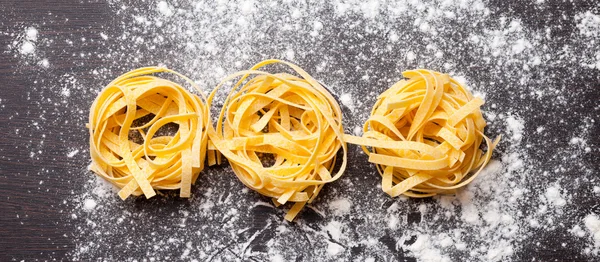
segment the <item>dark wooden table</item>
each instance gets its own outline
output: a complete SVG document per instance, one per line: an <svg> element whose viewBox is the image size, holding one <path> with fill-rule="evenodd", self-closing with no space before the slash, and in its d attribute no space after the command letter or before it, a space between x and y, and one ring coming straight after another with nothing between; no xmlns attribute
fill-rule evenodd
<svg viewBox="0 0 600 262"><path fill-rule="evenodd" d="M189 55L167 31L153 31L146 34L164 34L167 40L149 49L150 44L131 44L136 34L145 35L134 28L131 39L118 39L127 24L134 23L134 12L157 6L154 1L126 2L128 8L120 11L120 4L100 1L36 1L2 0L0 6L0 197L0 261L23 260L89 260L100 257L115 261L146 258L151 247L140 243L152 243L152 233L182 236L201 232L205 236L193 238L194 245L207 246L214 241L223 243L218 252L206 251L211 259L231 252L222 258L262 261L268 258L269 240L275 236L279 222L302 236L321 229L327 222L320 212L310 209L300 214L300 226L282 222L283 210L252 204L267 199L243 190L226 165L206 171L193 189L194 198L182 201L176 197L159 197L149 200L133 199L121 203L116 197L96 199L100 211L93 213L81 211L85 200L95 195L86 192L94 190L93 173L86 171L89 160L85 125L90 104L103 85L126 70L135 67L165 63L197 79L202 73L194 70L209 66L188 63L214 56L227 56L226 51L211 53L197 52L198 57L181 62L184 53ZM587 66L568 56L597 59L600 68L600 37L573 37L578 31L576 15L588 12L600 14L600 4L596 1L547 1L541 6L523 1L484 1L490 11L489 18L495 22L502 17L519 20L525 29L541 34L551 29L542 54L555 54L535 69L524 71L522 66L508 63L499 65L481 59L482 52L469 45L456 54L454 69L459 68L472 86L487 93L488 104L496 104L495 112L513 112L526 121L521 152L527 153L527 176L542 178L530 180L545 185L558 181L567 195L568 203L554 228L525 231L514 243L515 253L504 258L521 261L600 261L598 257L583 254L583 249L591 243L587 235L582 238L574 237L569 231L590 213L600 214L598 195L593 193L593 187L599 183L600 141L600 69ZM318 71L321 50L332 58L326 72L340 73L332 77L334 86L341 78L356 87L355 98L367 97L371 91L380 92L400 76L400 70L421 65L444 71L442 62L420 62L395 58L405 56L385 49L389 33L370 29L362 24L355 29L365 37L353 39L343 26L348 21L363 21L358 17L335 18L330 7L322 10L326 27L333 27L318 44L301 44L293 60L321 79L330 80ZM385 209L400 200L390 199L376 188L380 178L355 147L350 154L352 163L345 178L324 191L318 202L324 203L345 193L355 199L365 195L356 191L369 187L368 200L356 200L355 206L373 204L373 209ZM370 252L378 260L415 260L409 253L396 245L403 230L372 234L380 247L368 247L363 244L348 245L340 259L363 258L361 253ZM438 204L432 200L409 200L402 226L420 226L419 205L426 204L435 209ZM254 49L241 64L246 67L266 57L282 57L282 46L275 45ZM345 215L351 232L369 232L369 222L359 214ZM22 44L28 26L38 30L35 54L23 54ZM161 248L161 259L190 260L180 256L185 248L184 244ZM297 261L314 259L312 245L287 250ZM469 31L445 32L439 34L458 43L468 38ZM403 38L399 29L401 45L414 44L417 55L427 48L415 38ZM505 133L504 118L500 117L487 131L492 136ZM585 138L585 148L568 147L569 140L575 131ZM214 217L207 214L192 215L181 229L169 227L184 218L186 213L214 212ZM499 160L510 153L509 137L493 157ZM363 120L365 114L349 115L347 132ZM527 189L534 204L543 187L521 185ZM226 213L239 208L235 226L227 225ZM202 211L203 198L216 200L216 208ZM132 221L148 220L143 224L114 225L119 217ZM339 48L336 43L352 43L358 41L360 50ZM546 85L550 93L539 99L534 93ZM525 214L539 206L522 204L517 207ZM213 87L217 80L204 75L203 84ZM370 108L371 97L357 103L363 108ZM243 245L246 241L254 253L246 257ZM353 70L370 73L370 82ZM546 130L543 136L535 132L540 125ZM449 253L454 260L462 258L460 253ZM515 55L514 61L530 58ZM357 62L362 55L371 58ZM43 58L49 61L49 67L43 65ZM270 36L263 43L279 38ZM220 204L220 198L232 199ZM443 51L446 42L437 47ZM544 171L553 173L545 178ZM103 42L103 35L111 36ZM476 28L487 28L485 23ZM86 252L79 248L90 247Z"/></svg>

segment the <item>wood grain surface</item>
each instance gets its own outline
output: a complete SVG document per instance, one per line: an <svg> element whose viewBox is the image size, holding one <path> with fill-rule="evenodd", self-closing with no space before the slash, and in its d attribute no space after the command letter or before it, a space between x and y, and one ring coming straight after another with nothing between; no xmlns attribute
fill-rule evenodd
<svg viewBox="0 0 600 262"><path fill-rule="evenodd" d="M70 148L87 145L87 129L64 117L66 111L85 116L92 97L71 96L72 101L80 101L77 108L61 106L60 98L51 91L32 92L32 86L60 86L59 76L69 73L84 75L91 82L97 76L80 74L102 66L107 60L91 56L84 59L77 54L94 52L104 47L98 42L90 42L84 46L71 45L60 39L95 39L117 22L110 6L102 1L57 0L51 1L39 1L1 0L0 6L0 146L0 261L19 261L70 260L67 254L75 248L77 239L72 236L78 225L71 223L69 210L75 207L67 200L73 198L86 178L78 177L89 164L87 152L81 152L72 157L67 156ZM563 133L577 128L577 121L552 122L557 119L534 112L544 110L554 117L563 118L589 116L599 122L598 111L589 114L590 108L598 108L600 96L600 70L590 69L584 74L573 76L568 68L554 68L555 85L568 85L567 90L582 94L569 102L573 104L569 113L543 105L553 101L539 101L515 106L522 106L523 117L555 130L551 136L560 137ZM489 5L494 11L515 17L531 28L540 28L553 23L563 23L562 29L553 32L553 46L566 41L570 32L575 30L573 14L587 10L598 10L598 1L549 1L550 8L540 12L524 1L489 1ZM563 233L544 233L532 238L544 244L525 243L516 258L526 261L583 261L580 250L560 246L565 242L571 242ZM54 42L46 43L45 56L52 61L51 70L42 69L34 63L25 63L8 47L25 26L35 25L43 38ZM532 146L530 153L539 161L545 162L547 171L557 168L565 162L553 156L560 153L560 147L545 148L534 138L525 138ZM164 208L156 216L165 216L190 203L176 199L136 201L126 207L136 210L155 206ZM570 217L580 220L584 214L581 210L599 210L598 198L589 194L590 187L581 187L581 193L573 192L573 200L579 207ZM597 148L600 144L600 134L597 123L587 144L595 151L582 157L582 162L596 166L597 173L600 160ZM254 210L252 223L260 227L273 212L269 210ZM564 172L562 176L577 176L577 167ZM514 92L509 88L495 95L511 96ZM303 213L304 219L310 220L313 215L310 210ZM385 244L395 246L392 238L380 240ZM415 261L399 253L397 260ZM418 220L420 215L409 216L409 220ZM505 98L506 103L497 106L514 106ZM153 59L141 58L140 65ZM43 150L35 148L43 142ZM59 117L62 121L49 121ZM368 186L375 186L377 180ZM527 129L536 129L528 125Z"/></svg>

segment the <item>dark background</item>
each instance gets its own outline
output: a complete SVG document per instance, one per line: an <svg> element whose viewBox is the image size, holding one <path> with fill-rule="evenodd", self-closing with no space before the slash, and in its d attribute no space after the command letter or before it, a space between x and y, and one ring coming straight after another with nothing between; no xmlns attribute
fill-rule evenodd
<svg viewBox="0 0 600 262"><path fill-rule="evenodd" d="M100 33L116 29L110 26L118 23L109 5L100 1L29 1L1 0L0 5L0 107L0 260L70 260L66 254L74 249L77 239L72 236L78 225L71 222L68 210L75 207L67 201L77 195L85 178L77 178L78 174L92 175L83 171L88 163L87 151L82 151L70 159L67 155L71 148L81 148L87 145L87 134L80 121L51 121L58 118L67 119L70 112L84 118L94 95L77 96L77 91L71 97L77 106L62 107L55 90L46 90L40 86L54 86L62 84L58 77L67 73L78 75L80 80L98 83L97 76L89 75L90 69L101 67L108 62L104 58L91 56L84 59L75 54L92 52L105 47L99 42L88 41L85 45L69 45L60 37L98 39ZM567 92L576 94L568 97L567 107L553 106L554 101L529 101L519 94L529 92L509 87L488 95L502 107L517 107L522 113L523 118L542 124L554 131L542 140L556 142L541 144L540 139L530 138L527 142L533 145L529 152L544 164L543 171L564 168L561 175L576 176L582 165L592 166L593 175L598 176L600 133L596 124L590 132L588 143L593 152L583 155L578 163L566 162L556 155L566 154L556 139L578 127L578 120L589 117L598 121L598 100L600 96L600 77L597 69L577 69L575 74L571 64L553 67L549 66L532 75L531 79L552 78L554 86L565 86ZM555 24L561 24L553 32L551 47L565 41L574 41L569 37L575 29L573 14L587 10L598 10L598 1L549 2L542 13L527 1L490 1L488 5L495 16L506 15L519 18L529 28L542 28ZM530 260L535 257L542 261L569 261L585 260L574 247L561 248L561 243L571 241L559 233L541 234L533 238L544 243L538 246L525 244L516 256L516 260ZM26 63L8 47L24 26L35 24L44 38L56 40L44 48L45 56L52 61L51 71L42 69L34 63ZM190 203L176 198L164 198L147 201L134 200L123 207L134 211L157 207L166 214ZM598 198L590 195L590 184L579 188L572 201L579 206L568 219L581 219L586 211L600 212ZM262 216L274 215L268 210L257 210L250 214L258 217L252 218L251 223L259 224L264 223ZM472 77L481 83L503 78L495 76ZM316 63L305 56L297 63L306 65L310 70ZM159 58L147 55L140 60L139 65L154 62ZM43 140L42 153L30 155ZM464 57L464 66L471 66L473 58ZM491 134L500 134L499 127L490 126ZM489 72L491 68L477 67L471 69L482 72ZM364 186L375 186L379 181L363 182ZM526 132L534 133L535 126L526 126ZM304 212L305 219L310 220L315 214ZM361 167L351 167L348 172L359 172ZM200 183L215 181L202 177ZM377 61L385 68L387 61ZM413 260L400 255L397 259ZM383 69L379 74L388 74ZM116 58L115 63L123 62ZM554 121L561 118L567 121Z"/></svg>

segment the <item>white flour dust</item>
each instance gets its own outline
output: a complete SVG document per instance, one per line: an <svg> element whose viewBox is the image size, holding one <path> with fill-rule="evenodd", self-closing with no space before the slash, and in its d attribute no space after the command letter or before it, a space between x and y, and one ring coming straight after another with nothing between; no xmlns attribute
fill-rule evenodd
<svg viewBox="0 0 600 262"><path fill-rule="evenodd" d="M589 239L591 239L591 243L585 248L584 252L597 256L600 252L600 219L597 214L591 214L587 215L584 219L584 223L586 228L589 235Z"/></svg>
<svg viewBox="0 0 600 262"><path fill-rule="evenodd" d="M414 68L427 68L451 74L486 102L482 109L489 123L485 133L490 137L503 136L492 160L476 180L455 195L422 200L400 197L392 199L381 191L380 177L359 147L349 145L349 166L343 178L325 187L319 198L302 212L293 224L282 220L287 207L275 208L269 200L242 186L228 166L205 169L187 200L168 195L146 200L141 197L120 201L114 188L84 168L89 162L87 144L66 144L61 154L81 163L81 169L66 173L65 183L74 189L62 206L66 224L73 224L76 249L69 253L69 260L163 261L167 260L214 261L279 261L326 260L395 261L414 258L420 261L519 261L538 256L545 250L568 253L579 260L593 259L600 251L600 222L597 211L581 210L577 203L600 196L598 170L589 159L599 152L594 140L600 106L580 103L580 97L593 96L592 77L600 68L600 17L595 9L570 15L574 23L568 39L556 43L556 35L565 34L559 22L533 27L528 20L484 1L409 1L400 4L387 1L284 1L271 5L256 1L178 1L152 1L142 8L129 1L111 1L110 10L116 21L105 25L92 39L68 35L50 37L40 25L25 25L7 47L24 66L37 65L42 73L56 70L46 47L52 45L98 47L94 51L69 54L73 67L90 70L61 72L57 81L35 80L27 99L51 108L38 116L30 116L30 128L44 134L42 140L24 130L15 129L13 134L32 137L24 146L36 162L46 153L45 137L69 139L67 134L44 133L47 125L76 123L84 139L89 106L102 87L115 77L138 66L163 65L189 76L208 93L223 77L267 58L286 59L299 65L330 89L344 108L346 133L360 135L376 96L401 78L401 71ZM550 5L538 0L534 7L544 11ZM557 68L569 68L569 76L554 73ZM88 68L96 58L104 62L100 67ZM221 90L216 97L217 105L226 93ZM584 187L590 195L574 194ZM556 245L551 238L566 239ZM554 135L565 130L566 137Z"/></svg>

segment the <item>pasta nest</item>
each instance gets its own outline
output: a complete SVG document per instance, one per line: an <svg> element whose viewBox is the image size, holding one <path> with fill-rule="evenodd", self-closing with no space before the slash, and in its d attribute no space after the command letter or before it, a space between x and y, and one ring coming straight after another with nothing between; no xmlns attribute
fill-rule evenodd
<svg viewBox="0 0 600 262"><path fill-rule="evenodd" d="M150 74L163 72L174 74L184 79L200 91L193 81L182 75L169 69L158 67L147 67L134 70L120 76L105 87L92 104L88 124L90 138L91 170L120 189L119 196L124 199L131 195L145 195L148 199L156 194L155 189L180 189L180 197L189 197L191 185L197 178L204 165L207 143L207 126L211 126L209 112L204 99L190 93L177 83L151 75ZM170 126L171 132L167 131Z"/></svg>
<svg viewBox="0 0 600 262"><path fill-rule="evenodd" d="M363 149L369 156L369 161L376 164L378 170L382 177L382 187L385 192L393 197L403 194L410 197L427 197L439 194L453 194L456 189L464 186L477 177L490 159L494 148L499 141L499 137L493 142L484 135L485 122L479 108L485 101L474 96L459 83L445 74L422 69L403 72L405 79L398 82L379 96L363 129L363 138L347 137L347 141L362 144ZM483 140L487 146L487 152L483 152L480 148Z"/></svg>
<svg viewBox="0 0 600 262"><path fill-rule="evenodd" d="M320 84L302 69L292 64L276 60L268 60L257 64L249 70L236 73L225 79L222 84L240 78L233 87L225 102L218 119L216 130L209 132L211 142L228 160L234 172L242 183L261 194L272 198L276 205L295 202L285 217L290 222L306 203L312 202L317 196L323 185L339 178L345 169L347 148L343 140L342 112L334 97ZM287 65L300 76L283 73L272 74L258 70L267 65L277 63ZM337 152L343 147L343 161L337 173L333 175ZM211 100L221 83L209 98Z"/></svg>

